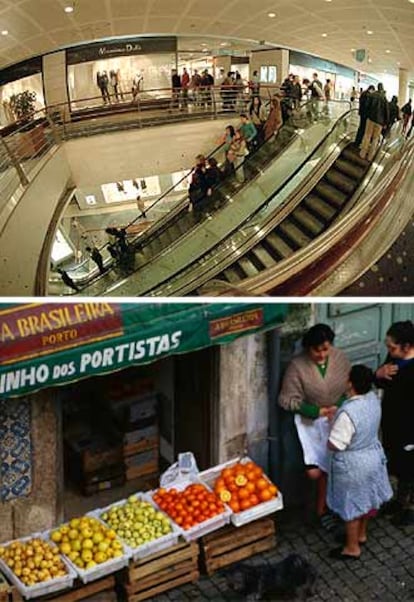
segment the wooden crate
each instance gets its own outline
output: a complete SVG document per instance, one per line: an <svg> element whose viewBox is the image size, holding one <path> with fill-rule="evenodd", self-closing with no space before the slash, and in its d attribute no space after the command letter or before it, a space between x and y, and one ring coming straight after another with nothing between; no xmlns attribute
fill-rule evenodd
<svg viewBox="0 0 414 602"><path fill-rule="evenodd" d="M258 553L270 550L274 547L276 542L275 533L275 522L270 518L265 518L253 522L241 527L227 526L213 533L206 535L199 540L200 546L200 560L202 569L208 576L222 568L250 557Z"/></svg>
<svg viewBox="0 0 414 602"><path fill-rule="evenodd" d="M126 571L124 588L127 602L139 602L185 584L197 581L199 577L198 562L199 548L196 542L180 543L170 548L132 563Z"/></svg>
<svg viewBox="0 0 414 602"><path fill-rule="evenodd" d="M86 601L89 597L112 590L114 591L116 586L116 580L114 575L112 575L87 584L79 582L71 589L64 592L53 594L35 599L40 602L69 602Z"/></svg>

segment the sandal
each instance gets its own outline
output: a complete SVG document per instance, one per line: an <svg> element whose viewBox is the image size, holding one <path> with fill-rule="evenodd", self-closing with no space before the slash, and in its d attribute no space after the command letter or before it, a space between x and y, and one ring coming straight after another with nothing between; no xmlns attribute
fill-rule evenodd
<svg viewBox="0 0 414 602"><path fill-rule="evenodd" d="M346 553L343 553L343 549L342 546L329 551L329 557L333 559L339 560L350 561L355 561L360 559L360 556L351 555Z"/></svg>
<svg viewBox="0 0 414 602"><path fill-rule="evenodd" d="M329 532L335 531L337 529L339 522L340 524L340 520L337 516L330 512L325 512L324 514L320 516L320 524L322 528Z"/></svg>

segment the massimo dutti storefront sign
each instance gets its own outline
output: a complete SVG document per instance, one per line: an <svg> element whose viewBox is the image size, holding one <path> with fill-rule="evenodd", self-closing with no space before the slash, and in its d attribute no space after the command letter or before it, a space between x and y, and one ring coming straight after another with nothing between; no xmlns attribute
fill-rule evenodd
<svg viewBox="0 0 414 602"><path fill-rule="evenodd" d="M115 58L119 56L128 56L144 54L150 54L173 53L177 51L177 37L161 37L159 38L131 38L119 40L111 40L74 47L66 50L66 56L67 64L70 65L104 59Z"/></svg>

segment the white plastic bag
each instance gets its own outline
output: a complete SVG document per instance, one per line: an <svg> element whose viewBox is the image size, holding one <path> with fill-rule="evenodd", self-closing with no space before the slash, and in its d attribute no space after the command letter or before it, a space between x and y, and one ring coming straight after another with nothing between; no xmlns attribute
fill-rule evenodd
<svg viewBox="0 0 414 602"><path fill-rule="evenodd" d="M184 481L188 481L192 477L197 477L199 473L199 470L194 456L192 452L187 452L178 454L178 461L171 465L160 477L160 487L167 488L171 486L175 483L180 483Z"/></svg>

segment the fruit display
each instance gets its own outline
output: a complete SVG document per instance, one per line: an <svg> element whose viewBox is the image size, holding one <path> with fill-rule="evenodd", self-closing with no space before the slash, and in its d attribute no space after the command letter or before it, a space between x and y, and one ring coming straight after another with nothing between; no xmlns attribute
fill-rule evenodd
<svg viewBox="0 0 414 602"><path fill-rule="evenodd" d="M119 558L124 555L122 543L117 539L116 531L107 527L97 519L93 517L84 516L84 517L72 519L69 523L58 528L52 531L49 538L57 545L61 553L65 555L78 568L84 570L89 570L111 559Z"/></svg>
<svg viewBox="0 0 414 602"><path fill-rule="evenodd" d="M215 494L207 489L203 484L198 483L194 483L189 485L180 492L175 488L168 489L160 488L154 493L153 498L159 507L165 512L183 529L187 530L203 522L224 512L225 507Z"/></svg>
<svg viewBox="0 0 414 602"><path fill-rule="evenodd" d="M162 512L158 511L148 502L142 500L137 496L130 496L125 504L111 507L103 512L100 517L116 534L132 548L148 543L172 532L172 528L170 520Z"/></svg>
<svg viewBox="0 0 414 602"><path fill-rule="evenodd" d="M238 462L231 466L223 469L214 483L214 491L221 501L225 503L236 513L247 510L264 502L268 502L276 497L278 493L278 489L268 478L257 464L251 461L244 463Z"/></svg>
<svg viewBox="0 0 414 602"><path fill-rule="evenodd" d="M68 571L60 555L57 547L40 538L33 538L22 541L15 541L3 547L0 547L0 557L2 560L13 573L25 586L30 587L54 579L68 576Z"/></svg>

